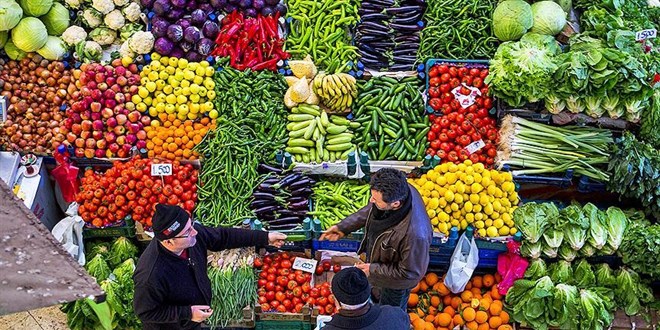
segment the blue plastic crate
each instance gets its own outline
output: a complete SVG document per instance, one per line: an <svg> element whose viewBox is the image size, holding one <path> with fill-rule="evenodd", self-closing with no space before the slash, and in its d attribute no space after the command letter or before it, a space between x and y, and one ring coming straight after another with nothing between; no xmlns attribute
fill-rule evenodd
<svg viewBox="0 0 660 330"><path fill-rule="evenodd" d="M605 183L593 180L585 176L582 176L578 182L578 191L582 193L606 192L606 185Z"/></svg>
<svg viewBox="0 0 660 330"><path fill-rule="evenodd" d="M561 188L567 188L573 185L573 170L568 170L563 174L556 174L555 176L547 175L514 175L513 180L516 185L523 184L539 184L553 186L557 186ZM511 169L508 165L504 165L502 171L511 171Z"/></svg>
<svg viewBox="0 0 660 330"><path fill-rule="evenodd" d="M446 64L457 67L478 68L489 68L489 60L460 60L438 59L430 59L426 62L424 71L425 79L425 96L429 88L429 71L434 65L439 64ZM435 112L428 104L428 95L426 101L426 107L427 113L431 114ZM492 109L494 114L494 109Z"/></svg>
<svg viewBox="0 0 660 330"><path fill-rule="evenodd" d="M326 240L322 241L318 240L323 233L320 220L314 219L312 222L312 249L315 251L322 250L326 250L342 252L357 252L364 236L363 229L349 234L337 241L328 241Z"/></svg>

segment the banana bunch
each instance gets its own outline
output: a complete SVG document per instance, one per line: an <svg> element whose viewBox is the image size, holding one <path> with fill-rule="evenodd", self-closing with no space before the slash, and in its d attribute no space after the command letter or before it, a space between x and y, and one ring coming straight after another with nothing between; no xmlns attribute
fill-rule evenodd
<svg viewBox="0 0 660 330"><path fill-rule="evenodd" d="M357 85L354 77L345 73L328 74L321 72L316 75L312 83L313 90L319 97L322 103L327 107L330 112L344 112L352 106L354 100L357 96Z"/></svg>

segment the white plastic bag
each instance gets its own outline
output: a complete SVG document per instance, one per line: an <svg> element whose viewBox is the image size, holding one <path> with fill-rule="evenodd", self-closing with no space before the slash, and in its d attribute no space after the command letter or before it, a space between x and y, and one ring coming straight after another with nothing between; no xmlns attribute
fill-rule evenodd
<svg viewBox="0 0 660 330"><path fill-rule="evenodd" d="M68 216L55 225L52 231L53 236L62 244L64 249L82 266L86 263L85 257L82 234L84 222L82 218L78 214L78 205L75 201L69 205L69 207L66 212Z"/></svg>
<svg viewBox="0 0 660 330"><path fill-rule="evenodd" d="M457 245L450 261L449 269L445 278L444 283L452 293L457 294L464 290L478 264L479 260L478 249L474 239L468 239L464 232L459 239Z"/></svg>

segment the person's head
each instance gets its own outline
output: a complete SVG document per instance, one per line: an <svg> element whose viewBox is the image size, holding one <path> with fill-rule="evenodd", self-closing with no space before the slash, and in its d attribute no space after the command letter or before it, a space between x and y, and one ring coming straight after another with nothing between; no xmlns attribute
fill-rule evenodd
<svg viewBox="0 0 660 330"><path fill-rule="evenodd" d="M338 309L353 310L363 307L370 301L371 291L371 287L366 276L363 271L355 267L350 267L342 270L335 274L332 280L331 285L332 291L335 297L336 306Z"/></svg>
<svg viewBox="0 0 660 330"><path fill-rule="evenodd" d="M371 197L370 202L374 203L379 210L387 211L397 209L401 206L404 200L408 198L409 188L405 174L398 170L390 168L382 168L372 175L370 182L371 192Z"/></svg>
<svg viewBox="0 0 660 330"><path fill-rule="evenodd" d="M159 204L157 203L152 221L152 228L156 237L164 247L171 251L182 251L187 248L194 246L196 242L197 231L194 229L192 220L187 212L182 208L178 206Z"/></svg>

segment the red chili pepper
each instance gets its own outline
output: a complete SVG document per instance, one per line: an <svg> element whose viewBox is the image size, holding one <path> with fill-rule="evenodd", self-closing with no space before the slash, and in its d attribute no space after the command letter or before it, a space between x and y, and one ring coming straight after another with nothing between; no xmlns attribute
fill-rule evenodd
<svg viewBox="0 0 660 330"><path fill-rule="evenodd" d="M259 63L250 67L255 71L266 69L274 70L276 67L277 63L280 59L274 58L269 60Z"/></svg>

